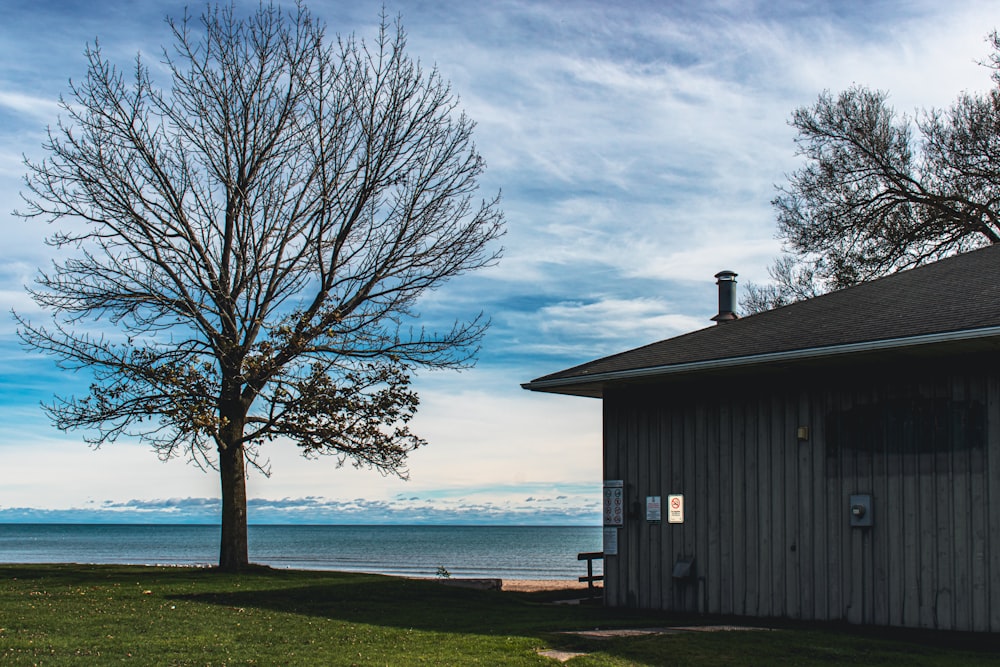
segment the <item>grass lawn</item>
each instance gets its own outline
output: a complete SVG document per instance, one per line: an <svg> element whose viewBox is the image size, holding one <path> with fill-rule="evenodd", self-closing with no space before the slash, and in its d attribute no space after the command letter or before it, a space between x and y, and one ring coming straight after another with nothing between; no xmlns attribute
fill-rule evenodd
<svg viewBox="0 0 1000 667"><path fill-rule="evenodd" d="M1000 665L1000 641L990 636L860 630L840 627L790 626L768 631L695 633L597 639L566 635L560 631L621 627L658 627L707 621L660 614L608 611L597 605L552 605L553 592L533 594L468 590L422 581L359 574L259 569L233 576L206 569L121 566L0 565L0 665L118 664L163 665L559 665L555 660L537 654L541 648L587 653L566 663L575 667L594 665Z"/></svg>

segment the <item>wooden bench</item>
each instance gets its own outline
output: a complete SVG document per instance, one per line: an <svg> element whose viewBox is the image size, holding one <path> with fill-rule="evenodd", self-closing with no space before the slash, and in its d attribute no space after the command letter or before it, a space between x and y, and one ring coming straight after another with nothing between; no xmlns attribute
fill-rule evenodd
<svg viewBox="0 0 1000 667"><path fill-rule="evenodd" d="M593 575L593 560L603 560L603 552L578 553L578 560L587 560L587 575L578 577L580 582L588 582L588 589L594 589L594 581L603 581L603 575Z"/></svg>

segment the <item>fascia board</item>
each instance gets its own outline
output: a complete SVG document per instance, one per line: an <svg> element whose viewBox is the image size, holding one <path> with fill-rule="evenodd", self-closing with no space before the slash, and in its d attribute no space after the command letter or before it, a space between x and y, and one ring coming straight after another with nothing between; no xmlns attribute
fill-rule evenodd
<svg viewBox="0 0 1000 667"><path fill-rule="evenodd" d="M593 384L626 380L642 379L657 376L716 370L762 364L787 362L867 352L888 350L941 343L971 340L1000 336L1000 327L989 327L979 329L937 333L909 337L879 340L751 355L614 371L523 383L522 388L533 391L547 391L570 385Z"/></svg>

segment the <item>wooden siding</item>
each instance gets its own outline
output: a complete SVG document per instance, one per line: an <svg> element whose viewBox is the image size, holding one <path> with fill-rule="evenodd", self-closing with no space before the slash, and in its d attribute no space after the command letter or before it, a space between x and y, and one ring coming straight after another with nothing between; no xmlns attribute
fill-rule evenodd
<svg viewBox="0 0 1000 667"><path fill-rule="evenodd" d="M767 617L771 616L957 630L1000 631L1000 382L991 362L973 367L928 370L909 378L897 368L860 384L852 377L813 379L816 373L703 385L693 383L610 387L604 393L605 479L624 479L628 518L619 533L619 554L605 558L605 600L610 605ZM909 417L898 405L924 406L929 399L944 405L977 405L985 427L978 434L958 416L930 433L914 431L927 421ZM647 522L643 505L646 497L685 494L685 523L671 524ZM862 528L850 526L849 497L853 494L872 494L874 526ZM846 436L827 421L854 414L879 414L880 405L898 406L853 431L848 443L832 441ZM677 583L671 575L676 559L695 557L695 580ZM797 439L798 427L809 427L808 440Z"/></svg>

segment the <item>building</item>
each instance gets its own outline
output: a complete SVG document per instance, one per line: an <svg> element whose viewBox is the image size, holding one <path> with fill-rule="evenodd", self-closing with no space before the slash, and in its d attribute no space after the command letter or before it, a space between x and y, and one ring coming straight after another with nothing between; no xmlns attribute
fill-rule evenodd
<svg viewBox="0 0 1000 667"><path fill-rule="evenodd" d="M605 517L605 601L607 605L767 617L779 617L956 630L1000 631L1000 280L1000 246L994 246L750 317L733 317L734 273L720 272L720 310L717 325L550 374L523 385L525 389L603 399L605 499L610 503L620 498L624 512Z"/></svg>

